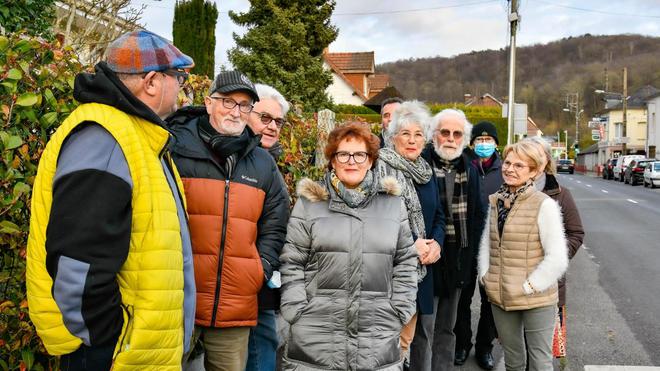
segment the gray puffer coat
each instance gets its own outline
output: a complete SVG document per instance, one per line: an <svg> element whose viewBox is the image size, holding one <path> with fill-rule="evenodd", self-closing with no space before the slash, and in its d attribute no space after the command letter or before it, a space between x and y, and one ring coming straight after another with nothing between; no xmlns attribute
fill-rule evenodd
<svg viewBox="0 0 660 371"><path fill-rule="evenodd" d="M290 325L283 363L283 370L402 370L399 341L401 327L410 320L416 309L415 302L417 286L416 261L417 257L407 219L407 213L400 197L398 184L394 178L383 178L362 207L350 208L338 196L331 186L305 179L298 184L299 199L295 205L288 225L287 240L281 256L282 291L281 314Z"/></svg>

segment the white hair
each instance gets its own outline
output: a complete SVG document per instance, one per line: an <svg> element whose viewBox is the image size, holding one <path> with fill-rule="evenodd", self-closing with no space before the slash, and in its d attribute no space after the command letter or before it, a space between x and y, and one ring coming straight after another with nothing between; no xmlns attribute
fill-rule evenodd
<svg viewBox="0 0 660 371"><path fill-rule="evenodd" d="M465 114L462 110L447 108L449 109L444 109L438 113L431 119L431 123L429 126L429 130L428 137L433 139L433 132L438 129L438 128L447 117L453 116L458 118L463 121L464 125L463 142L465 143L469 143L471 139L471 134L473 125L469 122Z"/></svg>
<svg viewBox="0 0 660 371"><path fill-rule="evenodd" d="M463 111L456 109L444 109L436 114L431 120L428 136L432 139L435 151L440 157L450 161L461 156L467 145L470 142L472 129L473 125L468 120ZM463 138L460 146L453 155L447 154L435 140L434 132L440 128L444 120L449 117L457 118L463 122Z"/></svg>
<svg viewBox="0 0 660 371"><path fill-rule="evenodd" d="M260 100L268 99L272 99L276 101L280 106L282 110L282 115L286 116L290 108L289 104L282 94L274 88L268 85L257 83L255 87Z"/></svg>
<svg viewBox="0 0 660 371"><path fill-rule="evenodd" d="M390 149L393 145L392 138L408 125L415 124L419 125L425 136L426 141L428 130L428 125L430 118L430 112L425 104L417 100L403 102L393 113L392 119L387 129L383 134L385 143Z"/></svg>

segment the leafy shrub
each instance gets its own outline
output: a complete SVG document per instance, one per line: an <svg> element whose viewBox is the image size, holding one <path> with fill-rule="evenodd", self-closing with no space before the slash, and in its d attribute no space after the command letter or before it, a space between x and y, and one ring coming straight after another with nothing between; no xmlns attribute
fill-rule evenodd
<svg viewBox="0 0 660 371"><path fill-rule="evenodd" d="M368 114L366 115L379 114L368 107L355 105L345 104L336 104L333 108L334 113L353 114Z"/></svg>
<svg viewBox="0 0 660 371"><path fill-rule="evenodd" d="M82 67L71 49L62 49L57 41L51 43L41 40L15 34L8 37L0 36L0 188L3 194L0 203L0 368L5 369L41 369L54 367L55 360L45 355L45 351L28 317L28 306L25 287L26 247L30 215L29 211L31 191L39 160L49 136L57 125L75 108L76 104L72 97L73 82L76 73L81 71Z"/></svg>

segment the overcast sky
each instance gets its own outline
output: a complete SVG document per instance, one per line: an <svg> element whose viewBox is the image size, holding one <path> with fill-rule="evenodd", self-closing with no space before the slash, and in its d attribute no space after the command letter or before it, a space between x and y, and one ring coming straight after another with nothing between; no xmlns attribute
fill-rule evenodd
<svg viewBox="0 0 660 371"><path fill-rule="evenodd" d="M439 56L448 57L473 51L507 47L509 38L507 15L508 2L504 0L414 0L403 1L381 0L338 0L331 22L339 29L339 36L330 46L330 52L375 51L376 64L404 59ZM521 46L547 42L570 36L630 33L655 36L660 36L660 0L520 0L519 12L521 16L517 45ZM232 32L243 34L245 30L235 25L228 17L228 10L243 12L249 10L249 0L214 0L220 12L216 29L216 71L222 65L231 66L227 59L227 50L234 46ZM147 5L142 21L147 29L171 39L174 0L132 0L134 5Z"/></svg>

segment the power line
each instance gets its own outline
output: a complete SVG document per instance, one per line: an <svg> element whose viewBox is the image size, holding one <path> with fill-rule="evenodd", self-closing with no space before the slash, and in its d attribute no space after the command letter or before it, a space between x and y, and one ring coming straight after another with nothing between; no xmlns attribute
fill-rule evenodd
<svg viewBox="0 0 660 371"><path fill-rule="evenodd" d="M558 7L575 10L586 12L616 16L634 17L647 18L652 18L656 19L660 18L660 15L655 15L635 14L625 13L611 12L594 9L591 9L554 3L550 1L540 0L535 1Z"/></svg>
<svg viewBox="0 0 660 371"><path fill-rule="evenodd" d="M348 16L371 15L397 14L436 10L467 7L477 5L498 2L500 0L485 0L481 1L477 1L469 3L458 4L424 8L404 9L384 11L356 12L333 13L333 16ZM151 4L151 2L162 2L162 0L137 0L136 2L145 4L149 1L148 7L153 7L167 9L171 9L171 7L159 6ZM228 14L228 11L219 11L218 14Z"/></svg>
<svg viewBox="0 0 660 371"><path fill-rule="evenodd" d="M394 14L406 13L424 11L436 10L452 8L458 8L471 6L489 3L499 2L499 0L487 0L483 1L479 1L468 3L459 4L442 6L422 8L409 9L405 9L385 11L359 12L333 13L334 16L345 16L368 15Z"/></svg>

